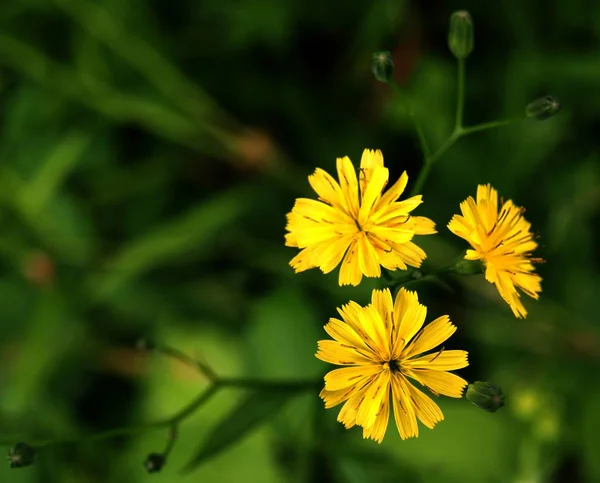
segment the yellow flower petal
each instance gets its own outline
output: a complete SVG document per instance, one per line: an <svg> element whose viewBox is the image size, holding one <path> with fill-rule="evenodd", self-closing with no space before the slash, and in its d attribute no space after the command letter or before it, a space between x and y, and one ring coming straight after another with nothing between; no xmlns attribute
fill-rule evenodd
<svg viewBox="0 0 600 483"><path fill-rule="evenodd" d="M442 371L447 371L460 369L468 366L468 352L461 350L442 350L444 351L431 353L430 354L406 361L404 365L413 369L428 369Z"/></svg>
<svg viewBox="0 0 600 483"><path fill-rule="evenodd" d="M451 323L448 316L444 315L436 319L425 327L406 348L403 357L410 358L428 351L438 346L445 341L456 331L456 327Z"/></svg>
<svg viewBox="0 0 600 483"><path fill-rule="evenodd" d="M406 381L405 386L409 389L410 397L414 403L416 416L426 427L433 429L436 424L444 419L444 415L438 405L430 398L407 381Z"/></svg>
<svg viewBox="0 0 600 483"><path fill-rule="evenodd" d="M358 238L357 252L358 262L362 274L368 277L381 277L381 267L378 255L371 243L363 233Z"/></svg>
<svg viewBox="0 0 600 483"><path fill-rule="evenodd" d="M371 213L373 206L379 197L388 180L389 172L387 168L381 167L376 167L373 171L372 176L367 186L361 201L361 205L358 216L358 223L361 227L365 226Z"/></svg>
<svg viewBox="0 0 600 483"><path fill-rule="evenodd" d="M316 354L316 357L325 362L338 365L365 365L372 364L372 361L367 357L355 349L344 345L340 342L328 340L318 341L318 350Z"/></svg>
<svg viewBox="0 0 600 483"><path fill-rule="evenodd" d="M343 194L350 213L355 220L358 215L359 203L358 182L355 169L347 155L346 157L337 159L337 170L340 183Z"/></svg>
<svg viewBox="0 0 600 483"><path fill-rule="evenodd" d="M394 314L396 323L398 327L392 351L392 358L398 358L408 343L419 331L423 325L426 315L426 306L419 304L416 292L409 291L401 287L396 297L394 308Z"/></svg>
<svg viewBox="0 0 600 483"><path fill-rule="evenodd" d="M320 199L337 209L345 213L347 213L346 205L341 188L335 179L325 171L319 168L317 168L313 174L308 177L309 182L311 186L318 195Z"/></svg>
<svg viewBox="0 0 600 483"><path fill-rule="evenodd" d="M390 384L390 375L389 371L382 371L370 384L364 395L364 399L361 404L356 416L356 424L365 427L371 427L375 422L388 388Z"/></svg>
<svg viewBox="0 0 600 483"><path fill-rule="evenodd" d="M460 377L452 373L432 370L418 369L419 370L410 371L408 375L413 378L436 394L441 394L450 397L458 398L462 397L463 391L468 383Z"/></svg>
<svg viewBox="0 0 600 483"><path fill-rule="evenodd" d="M348 367L332 370L325 375L325 388L330 391L334 391L347 388L354 385L363 383L382 371L381 365L376 364L362 366Z"/></svg>
<svg viewBox="0 0 600 483"><path fill-rule="evenodd" d="M401 176L392 187L389 188L386 192L376 204L373 211L378 211L384 207L396 201L401 195L405 189L408 182L408 176L406 171L404 171Z"/></svg>
<svg viewBox="0 0 600 483"><path fill-rule="evenodd" d="M372 305L379 314L385 326L385 329L390 335L393 323L393 302L390 290L387 288L382 290L373 290L372 295Z"/></svg>
<svg viewBox="0 0 600 483"><path fill-rule="evenodd" d="M391 385L387 384L385 387L385 392L382 399L379 410L376 416L375 422L369 427L363 427L363 438L368 439L372 439L379 443L381 443L385 435L387 428L390 414L390 389Z"/></svg>
<svg viewBox="0 0 600 483"><path fill-rule="evenodd" d="M394 415L395 420L401 439L406 439L418 436L418 429L414 406L409 397L405 388L406 383L398 377L392 377L392 396Z"/></svg>
<svg viewBox="0 0 600 483"><path fill-rule="evenodd" d="M324 327L325 331L334 339L347 347L351 348L364 355L372 359L376 357L376 352L367 344L365 333L362 327L358 327L358 331L350 325L331 317L329 321Z"/></svg>
<svg viewBox="0 0 600 483"><path fill-rule="evenodd" d="M361 272L357 254L358 249L357 246L357 238L354 238L349 247L341 265L339 276L339 286L347 285L351 285L355 286L359 284L362 279L363 274Z"/></svg>

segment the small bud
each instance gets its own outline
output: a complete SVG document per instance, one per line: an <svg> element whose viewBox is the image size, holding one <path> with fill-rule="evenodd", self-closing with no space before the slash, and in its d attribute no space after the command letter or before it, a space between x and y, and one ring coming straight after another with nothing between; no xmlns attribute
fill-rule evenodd
<svg viewBox="0 0 600 483"><path fill-rule="evenodd" d="M9 451L8 455L8 459L10 463L10 468L21 468L33 465L35 457L35 449L29 445L21 442L17 444Z"/></svg>
<svg viewBox="0 0 600 483"><path fill-rule="evenodd" d="M466 398L478 407L489 412L495 412L504 405L504 395L502 390L499 386L486 382L478 381L468 385L466 394Z"/></svg>
<svg viewBox="0 0 600 483"><path fill-rule="evenodd" d="M394 79L394 63L390 51L381 51L373 53L372 58L371 69L376 79L381 82L388 83Z"/></svg>
<svg viewBox="0 0 600 483"><path fill-rule="evenodd" d="M148 473L157 473L162 470L167 462L167 458L163 454L155 453L150 453L144 462L144 467Z"/></svg>
<svg viewBox="0 0 600 483"><path fill-rule="evenodd" d="M162 454L154 453L149 454L144 463L144 466L148 473L153 473L160 472L163 467L165 466L166 462L166 457Z"/></svg>
<svg viewBox="0 0 600 483"><path fill-rule="evenodd" d="M464 59L468 57L472 51L474 43L473 24L470 14L466 11L463 10L454 12L450 18L450 23L448 39L449 48L453 55L458 59Z"/></svg>
<svg viewBox="0 0 600 483"><path fill-rule="evenodd" d="M470 260L460 259L452 268L451 272L461 275L474 275L484 273L484 266L482 260Z"/></svg>
<svg viewBox="0 0 600 483"><path fill-rule="evenodd" d="M541 121L545 120L557 114L561 106L559 100L552 96L544 96L528 104L526 108L526 116L529 118Z"/></svg>

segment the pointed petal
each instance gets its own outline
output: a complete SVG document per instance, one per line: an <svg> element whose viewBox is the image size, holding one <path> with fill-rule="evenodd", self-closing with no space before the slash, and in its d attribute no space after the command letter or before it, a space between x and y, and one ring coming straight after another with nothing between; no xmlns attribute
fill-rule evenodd
<svg viewBox="0 0 600 483"><path fill-rule="evenodd" d="M468 366L468 353L463 350L444 350L441 352L435 352L415 359L411 359L402 363L407 367L415 369L426 369L442 371L448 371L460 369Z"/></svg>
<svg viewBox="0 0 600 483"><path fill-rule="evenodd" d="M387 429L390 413L390 391L391 383L386 385L385 393L381 402L375 421L372 426L363 428L363 438L367 439L368 438L372 439L379 443L381 443L385 435Z"/></svg>
<svg viewBox="0 0 600 483"><path fill-rule="evenodd" d="M318 341L318 350L315 356L322 361L338 365L367 365L372 364L373 361L353 348L346 346L339 342L330 340Z"/></svg>
<svg viewBox="0 0 600 483"><path fill-rule="evenodd" d="M318 195L320 199L331 205L335 208L344 212L348 213L346 204L342 190L337 181L327 172L319 168L317 168L313 174L308 177L309 182L311 186Z"/></svg>
<svg viewBox="0 0 600 483"><path fill-rule="evenodd" d="M397 359L406 345L419 331L423 325L426 315L426 306L419 304L416 292L409 291L403 288L401 288L396 297L394 308L394 313L395 321L398 326L398 329L392 350L393 354L393 358Z"/></svg>
<svg viewBox="0 0 600 483"><path fill-rule="evenodd" d="M417 421L413 404L407 393L408 389L404 387L408 384L404 383L402 379L398 377L392 377L392 396L394 415L395 420L400 436L403 440L418 436L418 430Z"/></svg>
<svg viewBox="0 0 600 483"><path fill-rule="evenodd" d="M361 233L358 238L357 255L360 269L363 274L368 277L381 277L381 266L379 262L379 258L377 253L365 234Z"/></svg>
<svg viewBox="0 0 600 483"><path fill-rule="evenodd" d="M461 398L464 390L468 383L460 377L452 373L430 370L419 369L419 370L408 371L407 375L413 378L436 394L441 394L450 397L457 398Z"/></svg>
<svg viewBox="0 0 600 483"><path fill-rule="evenodd" d="M429 397L409 383L411 382L406 381L406 386L409 390L409 393L415 407L415 412L418 419L428 428L433 429L436 424L444 419L444 415L438 405Z"/></svg>
<svg viewBox="0 0 600 483"><path fill-rule="evenodd" d="M370 427L375 423L377 414L378 414L390 383L390 371L382 371L370 385L369 389L365 392L364 399L356 415L356 424L366 428Z"/></svg>
<svg viewBox="0 0 600 483"><path fill-rule="evenodd" d="M334 391L347 388L357 384L362 385L366 380L370 380L374 376L383 370L381 364L371 364L373 365L368 365L352 367L346 367L332 370L325 375L325 388L329 391Z"/></svg>
<svg viewBox="0 0 600 483"><path fill-rule="evenodd" d="M426 326L408 346L403 354L403 358L407 359L418 355L428 351L438 346L445 341L456 331L456 327L450 321L449 316L445 315L440 317L439 317Z"/></svg>
<svg viewBox="0 0 600 483"><path fill-rule="evenodd" d="M355 219L358 215L359 204L358 181L355 169L350 159L347 156L343 158L337 158L337 170L341 188L347 205L349 208L350 215Z"/></svg>
<svg viewBox="0 0 600 483"><path fill-rule="evenodd" d="M340 268L339 279L339 286L347 285L351 285L355 286L359 284L362 279L362 274L359 263L357 253L358 250L357 245L357 238L354 238L349 247Z"/></svg>

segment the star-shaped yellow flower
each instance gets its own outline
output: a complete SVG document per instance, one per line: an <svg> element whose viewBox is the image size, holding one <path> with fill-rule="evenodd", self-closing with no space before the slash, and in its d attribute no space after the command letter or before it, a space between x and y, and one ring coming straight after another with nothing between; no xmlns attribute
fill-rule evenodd
<svg viewBox="0 0 600 483"><path fill-rule="evenodd" d="M425 252L411 241L414 235L423 235L436 233L434 224L429 218L409 215L422 201L422 196L418 195L403 201L397 201L407 185L408 177L405 171L391 188L383 192L388 182L389 172L384 166L381 151L364 150L358 178L352 163L348 157L337 159L338 182L324 170L317 168L314 174L309 177L309 182L319 197L319 201L305 198L298 198L292 210L287 216L286 246L301 248L301 252L291 260L290 265L298 272L317 267L325 273L329 273L342 263L339 275L339 285L358 285L363 277L381 277L381 265L389 270L406 269L408 265L418 268L426 257Z"/></svg>
<svg viewBox="0 0 600 483"><path fill-rule="evenodd" d="M524 209L515 206L510 199L502 204L502 208L498 211L498 192L489 185L478 185L476 201L470 196L460 206L462 215L454 215L448 226L453 233L469 242L473 249L466 252L465 260L483 260L486 269L485 276L488 281L494 284L502 297L508 304L517 318L525 318L527 313L520 299L518 288L533 299L538 299L541 288L541 277L534 273L535 268L532 262L540 262L540 258L532 258L531 252L538 247L530 230L530 224L523 216Z"/></svg>
<svg viewBox="0 0 600 483"><path fill-rule="evenodd" d="M445 417L434 401L414 386L410 379L427 388L436 395L442 394L450 397L460 398L467 383L464 379L447 371L463 368L468 365L467 352L462 350L440 350L434 349L448 339L456 329L447 316L441 316L423 328L427 308L420 304L416 293L401 288L393 302L389 289L373 291L371 304L365 307L352 302L337 310L343 320L331 318L324 329L334 340L319 341L316 357L326 362L344 367L330 371L325 377L325 386L320 395L328 409L345 401L337 419L348 428L358 425L363 427L363 436L381 443L387 430L391 405L399 433L402 439L418 436L417 419L430 429Z"/></svg>

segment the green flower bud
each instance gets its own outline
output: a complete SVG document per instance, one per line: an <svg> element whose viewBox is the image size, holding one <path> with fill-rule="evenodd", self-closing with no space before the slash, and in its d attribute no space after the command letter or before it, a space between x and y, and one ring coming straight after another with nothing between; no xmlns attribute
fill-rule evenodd
<svg viewBox="0 0 600 483"><path fill-rule="evenodd" d="M33 465L35 457L35 449L29 445L22 442L17 444L9 451L8 455L8 459L10 463L10 468L21 468Z"/></svg>
<svg viewBox="0 0 600 483"><path fill-rule="evenodd" d="M504 405L504 395L502 390L499 386L486 382L478 381L468 385L466 394L466 398L478 407L489 412L495 412Z"/></svg>
<svg viewBox="0 0 600 483"><path fill-rule="evenodd" d="M388 83L394 80L394 63L390 51L381 51L379 52L375 52L372 56L371 69L376 79L381 82Z"/></svg>
<svg viewBox="0 0 600 483"><path fill-rule="evenodd" d="M526 116L532 119L543 121L557 114L561 106L559 100L552 96L544 96L528 104L526 108Z"/></svg>
<svg viewBox="0 0 600 483"><path fill-rule="evenodd" d="M461 259L452 267L451 272L461 275L473 275L480 274L484 273L484 263L480 260L469 260Z"/></svg>
<svg viewBox="0 0 600 483"><path fill-rule="evenodd" d="M144 467L148 473L153 473L160 472L163 467L165 466L166 462L166 458L163 454L155 453L150 453L147 457L144 463Z"/></svg>
<svg viewBox="0 0 600 483"><path fill-rule="evenodd" d="M470 14L466 11L463 10L454 12L450 18L450 23L448 39L448 43L451 53L458 59L464 59L468 57L472 51L474 43L473 24Z"/></svg>

